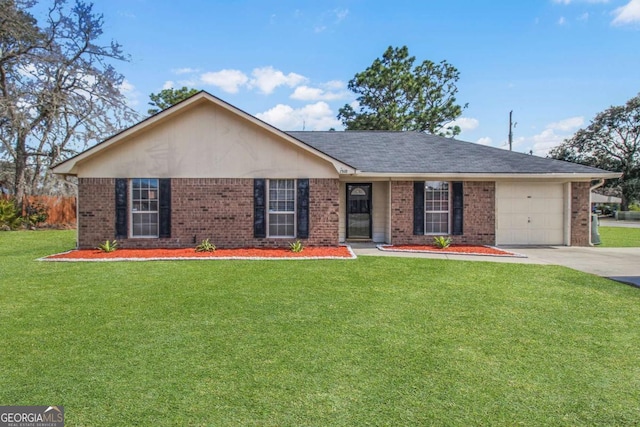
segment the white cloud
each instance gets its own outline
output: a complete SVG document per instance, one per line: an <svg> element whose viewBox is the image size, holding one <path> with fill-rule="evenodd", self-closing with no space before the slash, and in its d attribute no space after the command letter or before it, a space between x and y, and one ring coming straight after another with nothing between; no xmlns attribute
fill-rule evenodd
<svg viewBox="0 0 640 427"><path fill-rule="evenodd" d="M529 138L523 139L522 143L528 143L531 147L533 154L540 156L546 156L551 148L555 147L561 143L566 139L570 138L574 132L580 128L584 123L584 117L576 116L548 124L543 131Z"/></svg>
<svg viewBox="0 0 640 427"><path fill-rule="evenodd" d="M190 80L179 80L177 85L176 86L184 87L185 86L191 88L196 88L203 82L192 79L188 79Z"/></svg>
<svg viewBox="0 0 640 427"><path fill-rule="evenodd" d="M339 24L346 19L349 14L349 10L347 9L336 8L332 10L327 10L320 15L317 23L314 27L314 32L319 33L323 32L328 29L329 26L333 26Z"/></svg>
<svg viewBox="0 0 640 427"><path fill-rule="evenodd" d="M564 25L566 21L564 17L562 16L561 16L558 21L558 25Z"/></svg>
<svg viewBox="0 0 640 427"><path fill-rule="evenodd" d="M600 3L607 3L611 0L553 0L554 3L565 4L563 5L568 5L572 3L589 3L593 4Z"/></svg>
<svg viewBox="0 0 640 427"><path fill-rule="evenodd" d="M122 93L126 95L133 92L135 90L135 86L131 83L128 80L124 79L121 84L119 88Z"/></svg>
<svg viewBox="0 0 640 427"><path fill-rule="evenodd" d="M613 25L623 25L636 23L640 23L640 0L630 0L627 4L614 10L613 13L615 17L612 22Z"/></svg>
<svg viewBox="0 0 640 427"><path fill-rule="evenodd" d="M570 136L564 135L557 135L553 129L546 129L538 134L530 138L531 145L531 149L534 155L543 157L547 155L550 149L554 148L564 141L564 140Z"/></svg>
<svg viewBox="0 0 640 427"><path fill-rule="evenodd" d="M590 13L586 12L576 18L580 21L588 21L589 19L589 14Z"/></svg>
<svg viewBox="0 0 640 427"><path fill-rule="evenodd" d="M199 70L197 69L186 67L182 68L179 68L170 70L173 72L173 73L178 75L187 74L197 73Z"/></svg>
<svg viewBox="0 0 640 427"><path fill-rule="evenodd" d="M349 96L349 93L344 91L340 92L336 92L326 91L320 88L316 88L304 85L296 87L296 88L290 98L298 100L309 101L319 101L317 100L331 101L345 98Z"/></svg>
<svg viewBox="0 0 640 427"><path fill-rule="evenodd" d="M336 119L336 115L327 103L321 101L314 104L307 105L299 109L295 109L288 105L280 104L265 112L256 114L256 117L282 130L327 130L340 127L341 123Z"/></svg>
<svg viewBox="0 0 640 427"><path fill-rule="evenodd" d="M125 97L129 106L133 108L139 105L140 92L136 90L135 86L130 82L125 79L121 83L119 88L121 92Z"/></svg>
<svg viewBox="0 0 640 427"><path fill-rule="evenodd" d="M349 12L349 10L347 9L334 9L334 11L336 18L336 23L338 23L342 21L348 16Z"/></svg>
<svg viewBox="0 0 640 427"><path fill-rule="evenodd" d="M481 137L475 142L478 144L483 145L487 145L487 146L491 145L493 141L492 140L490 137Z"/></svg>
<svg viewBox="0 0 640 427"><path fill-rule="evenodd" d="M566 132L576 130L581 127L584 123L584 117L578 116L569 118L556 122L551 123L545 127L548 129Z"/></svg>
<svg viewBox="0 0 640 427"><path fill-rule="evenodd" d="M477 128L479 126L479 122L477 119L473 118L460 117L455 120L445 125L444 128L451 126L459 126L462 131L472 130Z"/></svg>
<svg viewBox="0 0 640 427"><path fill-rule="evenodd" d="M200 81L204 84L215 86L229 93L237 93L240 87L245 85L249 82L249 78L241 71L232 69L225 69L215 72L209 72L205 73L200 76Z"/></svg>
<svg viewBox="0 0 640 427"><path fill-rule="evenodd" d="M323 86L328 90L337 90L345 88L346 86L344 82L340 80L331 80L333 81L326 82Z"/></svg>
<svg viewBox="0 0 640 427"><path fill-rule="evenodd" d="M275 69L271 66L266 66L268 67L257 68L252 71L252 75L253 77L249 83L249 87L257 87L263 94L270 94L278 87L284 85L291 87L297 86L308 80L304 76L294 73L290 73L286 75L281 71Z"/></svg>
<svg viewBox="0 0 640 427"><path fill-rule="evenodd" d="M169 89L173 89L175 87L175 83L173 81L169 80L165 82L162 87L163 90Z"/></svg>

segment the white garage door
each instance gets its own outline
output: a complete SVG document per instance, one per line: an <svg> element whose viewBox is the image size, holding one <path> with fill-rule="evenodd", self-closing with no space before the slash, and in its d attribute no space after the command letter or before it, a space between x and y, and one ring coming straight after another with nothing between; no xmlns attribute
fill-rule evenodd
<svg viewBox="0 0 640 427"><path fill-rule="evenodd" d="M514 244L531 245L564 245L564 185L552 183L534 183L512 182L510 183L496 183L496 238L497 244L508 245Z"/></svg>

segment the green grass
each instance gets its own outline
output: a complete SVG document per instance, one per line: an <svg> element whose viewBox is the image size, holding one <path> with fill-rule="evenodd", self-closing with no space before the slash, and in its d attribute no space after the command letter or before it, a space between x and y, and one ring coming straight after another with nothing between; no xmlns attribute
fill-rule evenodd
<svg viewBox="0 0 640 427"><path fill-rule="evenodd" d="M179 426L484 425L640 425L640 290L562 267L381 257L365 257L352 261L208 261L80 263L44 263L33 259L73 247L73 232L0 232L0 405L64 405L68 426Z"/></svg>
<svg viewBox="0 0 640 427"><path fill-rule="evenodd" d="M599 227L599 231L601 242L600 247L640 247L640 228L616 227Z"/></svg>

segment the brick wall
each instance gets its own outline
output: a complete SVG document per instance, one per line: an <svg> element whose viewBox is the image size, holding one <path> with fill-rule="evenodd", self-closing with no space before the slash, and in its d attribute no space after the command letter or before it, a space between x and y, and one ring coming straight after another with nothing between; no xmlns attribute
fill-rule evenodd
<svg viewBox="0 0 640 427"><path fill-rule="evenodd" d="M571 182L571 244L573 246L589 246L590 209L589 201L590 199L590 182Z"/></svg>
<svg viewBox="0 0 640 427"><path fill-rule="evenodd" d="M171 238L131 239L119 239L119 246L125 248L192 247L208 237L212 243L221 248L242 247L271 247L286 246L295 239L257 239L253 237L253 179L236 179L187 178L171 180ZM80 178L79 183L79 198L80 214L78 231L80 247L93 247L107 239L113 240L115 232L115 179L90 179ZM338 219L339 203L338 180L326 179L310 179L310 238L301 240L303 244L311 246L338 245Z"/></svg>
<svg viewBox="0 0 640 427"><path fill-rule="evenodd" d="M463 235L451 236L454 243L469 244L495 244L495 182L463 182L464 201L463 222ZM391 244L431 244L433 240L433 235L413 235L413 181L391 181L391 188L391 235Z"/></svg>
<svg viewBox="0 0 640 427"><path fill-rule="evenodd" d="M495 182L463 182L464 200L464 227L463 225L464 236L459 236L461 240L455 235L453 241L468 244L482 244L495 245L495 230L496 226L495 207Z"/></svg>
<svg viewBox="0 0 640 427"><path fill-rule="evenodd" d="M310 179L310 192L309 196L310 210L310 236L309 240L311 245L326 246L337 246L339 237L339 212L340 208L339 199L339 181L336 179Z"/></svg>
<svg viewBox="0 0 640 427"><path fill-rule="evenodd" d="M94 248L100 243L106 240L113 240L115 235L115 179L109 178L78 178L78 215L77 222L78 242L80 248Z"/></svg>

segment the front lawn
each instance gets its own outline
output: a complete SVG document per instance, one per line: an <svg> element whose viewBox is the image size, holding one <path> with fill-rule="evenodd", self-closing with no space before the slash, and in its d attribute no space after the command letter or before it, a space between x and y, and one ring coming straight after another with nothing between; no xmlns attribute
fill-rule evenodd
<svg viewBox="0 0 640 427"><path fill-rule="evenodd" d="M601 247L640 247L640 228L620 227L605 227L599 227L599 231L601 242Z"/></svg>
<svg viewBox="0 0 640 427"><path fill-rule="evenodd" d="M639 425L640 415L640 290L562 267L382 257L368 257L345 261L213 261L65 263L38 262L33 259L73 247L73 231L55 232L0 232L0 339L0 405L64 405L68 426L189 425L199 426L462 425Z"/></svg>

